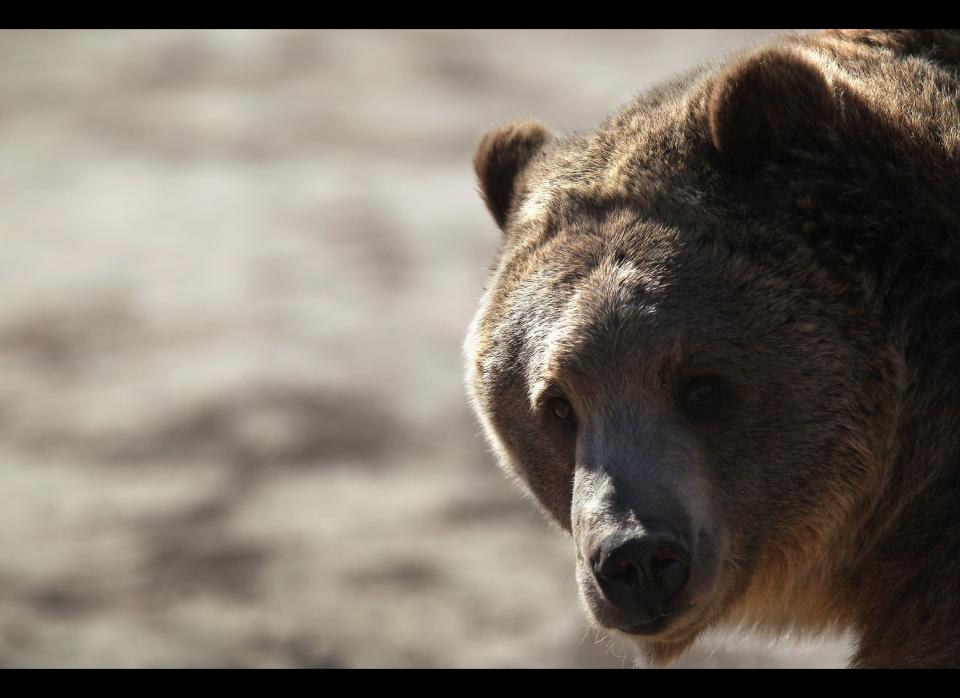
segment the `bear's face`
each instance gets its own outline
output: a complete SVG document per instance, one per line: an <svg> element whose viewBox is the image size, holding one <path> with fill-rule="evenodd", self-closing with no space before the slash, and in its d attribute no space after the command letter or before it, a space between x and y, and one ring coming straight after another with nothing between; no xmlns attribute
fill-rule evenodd
<svg viewBox="0 0 960 698"><path fill-rule="evenodd" d="M708 200L717 178L737 178L716 151L723 151L715 119L746 119L742 111L696 98L723 89L706 83L679 109L675 98L653 103L641 124L624 145L624 120L591 137L558 141L539 123L515 123L487 135L475 158L484 198L504 232L504 253L467 338L469 393L503 466L574 539L580 598L600 625L619 630L641 641L653 661L667 661L720 619L817 624L819 580L831 577L823 545L855 544L844 539L886 478L884 447L894 420L895 354L881 322L870 311L851 314L851 305L866 303L861 281L820 269L811 250L784 242L780 226L800 225L796 220L757 221Z"/></svg>

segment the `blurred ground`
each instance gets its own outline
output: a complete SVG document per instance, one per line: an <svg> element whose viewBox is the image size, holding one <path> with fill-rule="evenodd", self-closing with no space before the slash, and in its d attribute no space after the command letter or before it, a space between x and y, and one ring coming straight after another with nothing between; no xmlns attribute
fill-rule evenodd
<svg viewBox="0 0 960 698"><path fill-rule="evenodd" d="M589 628L576 598L571 542L551 529L498 473L468 410L462 389L460 344L484 285L498 236L475 191L469 160L482 130L531 113L560 130L593 127L608 111L655 82L770 35L763 31L632 32L502 31L286 32L0 32L0 492L0 664L7 666L237 666L396 667L631 666L633 655ZM706 641L682 661L683 666L840 666L847 651L844 642L778 647L745 636Z"/></svg>

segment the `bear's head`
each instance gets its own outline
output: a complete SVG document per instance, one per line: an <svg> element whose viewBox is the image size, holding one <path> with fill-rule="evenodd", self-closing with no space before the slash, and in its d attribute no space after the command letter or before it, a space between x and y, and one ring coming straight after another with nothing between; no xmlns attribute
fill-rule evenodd
<svg viewBox="0 0 960 698"><path fill-rule="evenodd" d="M851 549L887 476L901 378L895 339L883 321L870 275L856 267L850 249L817 242L845 194L843 175L857 149L846 141L854 118L860 131L869 115L852 116L853 100L831 75L829 60L792 45L754 51L726 67L700 71L642 96L587 136L558 137L538 121L518 121L485 134L474 160L482 196L504 237L499 262L466 341L468 392L502 466L561 528L573 535L580 598L596 622L638 640L652 662L672 660L704 630L722 622L823 629L837 620L831 596L844 557L823 553L831 545Z"/></svg>

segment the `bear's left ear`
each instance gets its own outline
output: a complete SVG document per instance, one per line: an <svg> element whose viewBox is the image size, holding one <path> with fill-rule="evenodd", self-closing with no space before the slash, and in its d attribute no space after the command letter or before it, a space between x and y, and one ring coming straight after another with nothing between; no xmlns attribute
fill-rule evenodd
<svg viewBox="0 0 960 698"><path fill-rule="evenodd" d="M720 75L712 89L708 106L710 138L725 167L740 173L749 172L764 159L785 148L807 145L830 131L838 118L839 104L831 83L822 68L806 57L785 47L774 47L749 55Z"/></svg>
<svg viewBox="0 0 960 698"><path fill-rule="evenodd" d="M474 164L482 196L489 210L500 229L505 230L509 214L517 204L521 175L534 158L553 137L549 129L537 120L522 120L510 123L485 133L475 151Z"/></svg>

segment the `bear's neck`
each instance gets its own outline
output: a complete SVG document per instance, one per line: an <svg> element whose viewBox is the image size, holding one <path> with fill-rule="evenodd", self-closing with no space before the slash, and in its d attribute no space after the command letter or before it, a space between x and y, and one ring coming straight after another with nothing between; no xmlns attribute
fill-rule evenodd
<svg viewBox="0 0 960 698"><path fill-rule="evenodd" d="M960 416L960 322L956 316L960 295L957 291L960 269L953 277L930 274L928 289L912 288L897 298L902 308L903 351L907 375L902 403L896 456L882 496L864 527L863 555L859 564L845 578L845 592L855 617L854 625L870 642L859 646L853 665L868 667L897 666L960 666L960 600L953 589L960 578ZM954 629L945 638L943 628Z"/></svg>
<svg viewBox="0 0 960 698"><path fill-rule="evenodd" d="M879 504L873 528L884 532L845 581L845 594L853 613L853 626L863 637L870 638L869 644L859 643L854 665L867 667L932 665L960 667L960 602L954 588L960 577L960 523L957 519L960 490L956 474L956 455L935 452L939 446L933 443L924 446L917 445L917 453L925 457L915 461L906 456L890 486L896 491ZM918 472L916 465L930 464L930 472ZM949 635L944 637L944 628L951 628ZM892 520L882 521L888 515Z"/></svg>

